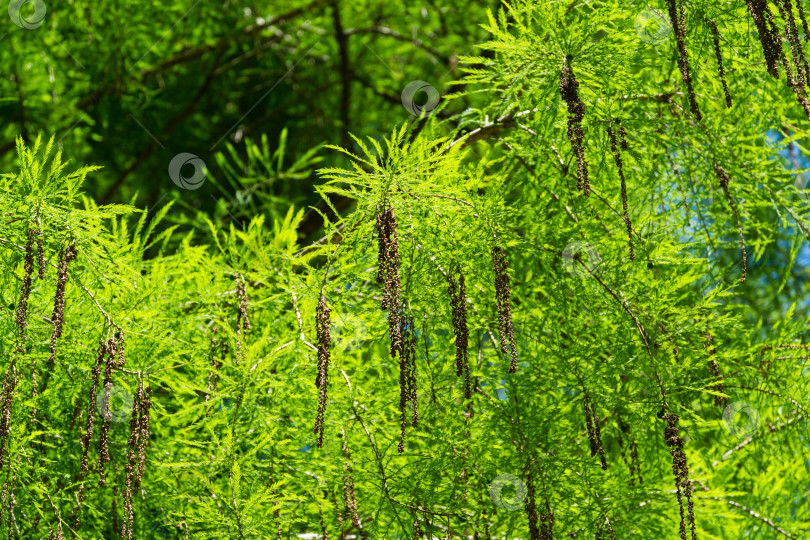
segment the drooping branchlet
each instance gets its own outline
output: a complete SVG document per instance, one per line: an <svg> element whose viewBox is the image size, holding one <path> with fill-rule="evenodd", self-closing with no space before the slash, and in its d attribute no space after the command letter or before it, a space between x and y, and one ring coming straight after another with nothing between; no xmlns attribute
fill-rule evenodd
<svg viewBox="0 0 810 540"><path fill-rule="evenodd" d="M318 356L318 362L316 380L315 384L319 389L319 396L314 431L317 436L317 447L322 447L324 431L324 415L327 402L328 376L328 370L330 358L330 315L331 310L326 303L324 295L322 291L318 303L316 310L316 329Z"/></svg>
<svg viewBox="0 0 810 540"><path fill-rule="evenodd" d="M533 472L530 466L528 473L526 483L526 497L524 503L524 509L527 517L529 529L529 540L540 540L539 519L537 512L536 501L536 495L534 483Z"/></svg>
<svg viewBox="0 0 810 540"><path fill-rule="evenodd" d="M569 115L567 123L567 136L570 142L577 161L577 189L583 192L586 197L590 194L590 185L588 176L587 163L585 156L583 123L585 107L578 94L579 84L571 67L565 61L560 73L560 83L559 87L562 100L566 102Z"/></svg>
<svg viewBox="0 0 810 540"><path fill-rule="evenodd" d="M469 337L467 323L467 316L466 295L465 278L459 267L458 272L458 284L456 283L451 269L447 276L451 307L452 317L452 324L456 342L456 372L459 377L464 373L465 379L465 399L471 399L470 374L470 369L468 355L468 345Z"/></svg>
<svg viewBox="0 0 810 540"><path fill-rule="evenodd" d="M690 66L685 43L685 15L681 4L680 14L675 0L667 0L669 17L675 34L678 52L677 61L682 76L682 80L686 87L690 104L690 109L696 120L701 121L702 116L698 107L690 73Z"/></svg>
<svg viewBox="0 0 810 540"><path fill-rule="evenodd" d="M742 257L742 275L740 281L742 283L746 281L747 259L744 236L738 211L735 202L731 196L728 188L730 180L728 173L719 165L715 163L714 168L722 189L735 218L740 238Z"/></svg>
<svg viewBox="0 0 810 540"><path fill-rule="evenodd" d="M713 19L708 19L707 23L711 31L714 45L714 50L718 65L719 75L724 91L727 108L732 108L732 102L725 75L725 71L720 47L719 36L719 32L716 24Z"/></svg>
<svg viewBox="0 0 810 540"><path fill-rule="evenodd" d="M509 373L517 372L517 350L512 317L511 306L510 280L507 270L508 265L505 249L496 245L492 250L493 268L495 279L496 304L498 316L501 351L505 354L511 354Z"/></svg>
<svg viewBox="0 0 810 540"><path fill-rule="evenodd" d="M686 540L686 519L689 522L692 540L696 540L696 535L692 496L692 482L689 478L689 471L683 447L685 443L678 433L678 427L679 417L671 412L664 415L664 419L666 423L664 434L666 446L670 447L670 451L673 461L672 469L676 487L676 494L679 505L680 515L680 522L679 527L681 539ZM684 495L687 503L687 509L685 514L683 501Z"/></svg>
<svg viewBox="0 0 810 540"><path fill-rule="evenodd" d="M239 304L238 306L237 329L236 352L235 362L238 367L243 353L242 351L244 334L252 328L248 314L248 310L249 304L248 300L246 283L242 274L237 274L236 279L236 292Z"/></svg>
<svg viewBox="0 0 810 540"><path fill-rule="evenodd" d="M390 349L392 358L402 350L403 345L401 331L403 324L403 316L400 298L400 282L399 273L400 259L396 217L392 206L388 205L383 211L378 211L376 217L376 225L379 247L377 281L384 285L381 307L388 312L389 331L391 343Z"/></svg>
<svg viewBox="0 0 810 540"><path fill-rule="evenodd" d="M611 144L611 148L618 171L620 179L621 191L621 196L623 208L623 216L628 234L629 256L631 261L635 259L632 235L632 223L629 215L627 194L626 181L623 169L623 161L619 150L617 147L617 138L612 128L609 124L607 129ZM626 141L624 146L626 149ZM624 142L624 137L621 138Z"/></svg>

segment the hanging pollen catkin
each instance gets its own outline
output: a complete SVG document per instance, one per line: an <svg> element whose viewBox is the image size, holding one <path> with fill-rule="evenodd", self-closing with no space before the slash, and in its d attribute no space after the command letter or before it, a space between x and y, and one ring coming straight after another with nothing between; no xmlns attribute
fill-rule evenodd
<svg viewBox="0 0 810 540"><path fill-rule="evenodd" d="M80 472L83 477L89 470L88 454L93 432L95 422L96 400L98 393L99 380L103 361L113 346L112 340L107 340L101 339L99 342L99 348L94 366L91 370L91 382L90 391L88 396L87 415L85 430L80 440L83 450L81 461Z"/></svg>
<svg viewBox="0 0 810 540"><path fill-rule="evenodd" d="M664 435L666 444L670 449L670 453L673 459L672 469L676 487L676 494L679 505L680 515L680 522L679 527L681 539L687 540L685 519L689 521L691 532L691 539L696 540L695 524L692 497L692 482L689 478L689 471L683 447L685 442L678 434L678 427L679 417L673 413L668 413L663 416L666 423ZM686 496L687 506L686 518L684 513L683 496Z"/></svg>
<svg viewBox="0 0 810 540"><path fill-rule="evenodd" d="M721 393L725 393L724 385L722 382L723 376L720 370L720 368L714 357L717 351L713 344L713 337L710 332L706 334L706 340L703 345L704 349L708 349L709 359L707 362L711 373L714 378L716 383L712 388L715 391ZM725 409L728 400L724 397L715 394L714 399L714 405Z"/></svg>
<svg viewBox="0 0 810 540"><path fill-rule="evenodd" d="M139 379L137 389L133 401L133 407L129 425L130 429L130 436L128 440L127 461L125 465L125 482L124 505L121 527L121 537L131 540L133 535L134 517L133 497L135 493L139 490L145 469L146 455L150 435L149 422L149 410L151 406L151 388L144 388L143 380Z"/></svg>
<svg viewBox="0 0 810 540"><path fill-rule="evenodd" d="M411 417L410 422L413 427L418 426L417 399L417 393L415 371L416 345L416 338L413 317L405 317L401 331L403 342L403 349L400 353L400 392L401 436L398 446L399 453L404 452L404 440L408 423L408 405L411 409Z"/></svg>
<svg viewBox="0 0 810 540"><path fill-rule="evenodd" d="M318 303L316 310L316 328L318 359L318 363L316 379L316 385L319 389L318 405L315 423L313 432L317 435L317 447L322 447L324 431L324 415L327 402L328 376L328 370L330 358L330 315L331 310L326 303L324 295L322 291Z"/></svg>
<svg viewBox="0 0 810 540"><path fill-rule="evenodd" d="M37 253L38 273L38 279L43 280L45 276L46 264L44 256L43 237L42 239L43 234L41 230L36 230Z"/></svg>
<svg viewBox="0 0 810 540"><path fill-rule="evenodd" d="M384 284L381 307L388 312L389 331L391 344L390 351L392 358L402 351L403 345L401 331L403 324L403 317L400 299L400 284L399 273L400 259L396 217L392 206L388 205L383 212L378 211L376 217L376 225L379 248L377 282Z"/></svg>
<svg viewBox="0 0 810 540"><path fill-rule="evenodd" d="M744 283L746 279L747 259L745 244L741 223L737 209L733 199L730 194L728 189L730 178L727 172L719 165L715 163L714 168L722 189L735 218L740 238L742 257L742 274L740 282Z"/></svg>
<svg viewBox="0 0 810 540"><path fill-rule="evenodd" d="M577 161L577 189L587 197L590 193L590 186L584 148L584 132L582 128L585 106L579 97L578 92L579 84L572 69L565 61L560 73L560 83L559 87L562 100L566 102L569 115L567 123L567 136L570 142Z"/></svg>
<svg viewBox="0 0 810 540"><path fill-rule="evenodd" d="M12 360L3 377L2 388L0 391L0 470L2 470L5 463L6 451L6 442L10 433L12 422L11 411L14 395L14 391L18 382L16 363Z"/></svg>
<svg viewBox="0 0 810 540"><path fill-rule="evenodd" d="M796 70L796 77L795 82L799 87L803 87L807 82L807 74L805 68L807 64L795 24L795 19L793 13L791 0L776 0L776 4L784 23L786 37L790 46L791 52L794 62L794 66Z"/></svg>
<svg viewBox="0 0 810 540"><path fill-rule="evenodd" d="M343 489L344 515L348 515L353 525L361 530L361 525L358 513L358 507L355 492L351 454L348 448L344 434L341 450L344 458L343 465L343 477L342 475Z"/></svg>
<svg viewBox="0 0 810 540"><path fill-rule="evenodd" d="M467 323L467 313L465 279L460 267L459 266L458 271L459 278L458 285L452 275L453 269L451 268L447 275L448 287L450 298L452 317L452 323L456 344L456 372L458 377L462 376L462 372L465 377L465 399L471 399L470 370L468 355L468 345L469 337Z"/></svg>
<svg viewBox="0 0 810 540"><path fill-rule="evenodd" d="M105 467L106 463L110 461L108 442L109 432L111 425L112 415L110 409L111 390L113 386L112 381L112 372L118 365L118 360L119 350L124 345L117 339L113 337L108 353L105 368L103 384L103 388L104 396L102 401L103 407L103 411L101 411L102 421L100 432L99 455L99 486L104 486L106 482Z"/></svg>
<svg viewBox="0 0 810 540"><path fill-rule="evenodd" d="M601 430L599 418L587 392L583 386L583 405L585 412L587 433L589 438L591 457L599 455L601 465L604 471L608 468L601 439Z"/></svg>
<svg viewBox="0 0 810 540"><path fill-rule="evenodd" d="M244 335L247 331L252 329L248 313L248 309L249 305L248 300L246 284L242 274L237 274L236 279L236 292L239 304L238 307L237 330L236 351L235 363L238 366L243 354L242 348Z"/></svg>
<svg viewBox="0 0 810 540"><path fill-rule="evenodd" d="M31 290L32 277L34 265L34 249L33 244L35 233L32 229L27 229L27 241L25 246L24 269L24 273L17 306L16 314L17 340L16 351L21 353L25 351L26 333L28 325L27 318L29 298Z"/></svg>
<svg viewBox="0 0 810 540"><path fill-rule="evenodd" d="M533 472L530 466L527 477L526 486L526 496L524 504L524 508L528 520L529 532L529 540L540 540L541 536L538 528L539 520L536 505L536 495L533 476Z"/></svg>
<svg viewBox="0 0 810 540"><path fill-rule="evenodd" d="M724 91L727 108L732 108L732 101L727 84L719 40L719 32L716 24L713 19L707 19L707 23L712 34L715 54L718 64L719 75Z"/></svg>
<svg viewBox="0 0 810 540"><path fill-rule="evenodd" d="M544 503L545 508L540 517L540 540L553 540L554 516L553 511L551 510L549 502L547 498Z"/></svg>
<svg viewBox="0 0 810 540"><path fill-rule="evenodd" d="M219 330L219 326L213 326L210 344L210 359L211 369L209 372L205 402L206 407L210 400L211 394L217 391L217 386L219 377L218 370L222 367L223 363L217 357L217 351L223 349L223 345L228 342L224 339L218 340L217 337ZM211 408L206 408L206 414L207 418L211 413Z"/></svg>
<svg viewBox="0 0 810 540"><path fill-rule="evenodd" d="M766 63L768 73L774 77L779 78L778 66L781 49L781 42L778 35L774 34L775 27L769 24L768 11L766 0L746 0L747 7L757 29L757 33L762 47Z"/></svg>
<svg viewBox="0 0 810 540"><path fill-rule="evenodd" d="M501 246L492 247L493 268L495 279L496 302L498 315L501 351L505 354L510 353L511 359L509 373L515 373L517 368L517 353L511 309L510 279L507 272L508 263L505 251Z"/></svg>
<svg viewBox="0 0 810 540"><path fill-rule="evenodd" d="M702 116L698 107L690 73L690 67L685 42L685 15L682 4L679 12L676 4L676 0L667 0L670 19L675 34L678 52L677 61L682 76L682 80L686 87L690 104L690 110L697 121L702 121Z"/></svg>
<svg viewBox="0 0 810 540"><path fill-rule="evenodd" d="M628 208L628 202L626 185L626 181L623 169L623 161L619 150L617 147L617 139L612 127L608 125L607 130L611 144L611 148L618 171L620 179L621 191L621 196L623 208L623 216L628 234L629 254L630 261L635 260L635 258L632 235L633 230ZM623 146L626 148L626 141ZM621 138L624 142L624 137Z"/></svg>
<svg viewBox="0 0 810 540"><path fill-rule="evenodd" d="M50 340L50 354L47 363L49 369L54 363L56 355L56 346L57 340L62 336L64 321L65 299L65 288L68 278L68 264L75 259L77 255L74 241L60 250L58 261L56 284L56 290L54 298L54 305L51 320L53 327Z"/></svg>

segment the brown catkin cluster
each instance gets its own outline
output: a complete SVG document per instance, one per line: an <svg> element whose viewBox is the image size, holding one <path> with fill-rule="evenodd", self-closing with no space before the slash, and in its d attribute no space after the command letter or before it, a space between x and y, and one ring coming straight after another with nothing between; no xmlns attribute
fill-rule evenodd
<svg viewBox="0 0 810 540"><path fill-rule="evenodd" d="M319 507L320 525L322 533L322 540L328 540L329 538L323 514L322 503L319 503ZM326 493L323 497L326 498Z"/></svg>
<svg viewBox="0 0 810 540"><path fill-rule="evenodd" d="M14 493L14 486L16 483L16 475L11 474L10 482L8 478L4 483L2 491L0 495L0 526L2 526L4 515L7 520L8 530L7 538L14 538L15 521L14 508L16 505L16 499Z"/></svg>
<svg viewBox="0 0 810 540"><path fill-rule="evenodd" d="M119 364L119 358L124 358L123 350L124 342L116 336L111 341L105 366L103 385L104 386L103 411L101 411L102 421L100 432L99 455L99 486L104 486L106 482L105 464L110 461L108 442L112 416L110 409L111 390L113 386L112 381L112 374L114 369L124 366Z"/></svg>
<svg viewBox="0 0 810 540"><path fill-rule="evenodd" d="M400 354L400 402L401 424L401 437L397 448L401 454L404 450L404 442L408 421L408 409L410 405L411 414L410 422L413 428L418 426L417 394L416 367L415 361L416 357L416 334L412 317L403 318L403 325L401 329L403 348Z"/></svg>
<svg viewBox="0 0 810 540"><path fill-rule="evenodd" d="M419 522L417 518L415 516L413 523L413 538L416 539L422 539L424 536Z"/></svg>
<svg viewBox="0 0 810 540"><path fill-rule="evenodd" d="M583 389L583 405L585 412L586 424L590 445L590 452L592 457L599 455L602 468L607 470L607 465L601 438L601 430L599 417L591 400L586 390Z"/></svg>
<svg viewBox="0 0 810 540"><path fill-rule="evenodd" d="M34 251L33 242L36 234L34 230L28 228L27 233L27 241L25 246L24 269L24 274L17 306L16 315L16 324L18 332L16 351L22 353L24 349L28 324L27 319L29 296L30 296L33 270L34 266Z"/></svg>
<svg viewBox="0 0 810 540"><path fill-rule="evenodd" d="M762 47L766 63L768 73L777 79L779 76L778 66L781 52L781 42L776 28L773 22L773 16L767 4L767 0L746 0L747 7L757 29L757 33Z"/></svg>
<svg viewBox="0 0 810 540"><path fill-rule="evenodd" d="M692 497L692 482L689 478L689 471L683 447L685 443L678 433L678 427L679 417L671 412L664 415L666 426L664 434L665 442L670 449L670 453L673 459L672 469L676 487L676 493L680 511L680 534L681 540L686 540L687 536L686 531L683 497L685 496L687 504L686 518L690 525L692 540L696 540L695 524Z"/></svg>
<svg viewBox="0 0 810 540"><path fill-rule="evenodd" d="M554 514L547 499L544 503L544 508L539 517L539 540L553 540L554 518Z"/></svg>
<svg viewBox="0 0 810 540"><path fill-rule="evenodd" d="M517 372L517 351L511 309L510 279L507 272L508 263L505 250L498 245L492 248L493 269L495 276L495 287L501 350L504 354L511 354L509 373Z"/></svg>
<svg viewBox="0 0 810 540"><path fill-rule="evenodd" d="M210 359L211 369L209 373L207 384L207 389L205 399L206 406L211 399L211 394L216 392L218 383L219 375L218 370L222 367L223 363L217 356L218 351L222 353L223 360L227 353L227 342L226 338L218 339L219 327L215 325L212 330L212 335L210 345ZM211 408L206 409L206 416L210 416L211 412Z"/></svg>
<svg viewBox="0 0 810 540"><path fill-rule="evenodd" d="M37 251L38 277L41 280L43 280L45 276L46 264L44 254L43 238L43 234L41 230L34 231L36 235Z"/></svg>
<svg viewBox="0 0 810 540"><path fill-rule="evenodd" d="M150 433L149 422L149 410L151 406L151 388L144 388L143 381L139 380L138 386L133 401L133 407L130 422L130 436L128 442L127 461L125 465L125 484L123 516L121 522L121 537L131 540L133 535L134 517L133 501L134 495L139 490L145 469L147 448L149 444Z"/></svg>
<svg viewBox="0 0 810 540"><path fill-rule="evenodd" d="M669 17L675 34L678 52L677 61L682 76L682 80L686 87L690 104L690 109L696 120L701 121L702 116L698 107L691 77L689 61L685 43L685 12L682 4L678 7L675 0L667 0Z"/></svg>
<svg viewBox="0 0 810 540"><path fill-rule="evenodd" d="M343 492L344 514L348 516L355 527L361 530L361 525L358 513L358 507L355 492L352 461L351 454L349 450L344 436L342 444L342 453L344 458L343 465L343 474L342 478L343 486Z"/></svg>
<svg viewBox="0 0 810 540"><path fill-rule="evenodd" d="M713 19L708 19L707 23L711 31L714 45L714 50L718 65L719 75L724 91L727 108L732 108L732 101L727 84L719 40L719 32L716 24Z"/></svg>
<svg viewBox="0 0 810 540"><path fill-rule="evenodd" d="M459 267L458 269L458 285L453 277L451 269L447 276L451 307L452 317L452 324L456 342L456 372L459 377L464 373L465 379L465 399L471 399L470 369L468 355L468 348L469 336L467 324L467 316L466 295L465 278Z"/></svg>
<svg viewBox="0 0 810 540"><path fill-rule="evenodd" d="M12 360L3 378L2 387L0 390L0 470L2 470L5 463L6 451L6 442L10 433L12 423L11 410L14 394L18 381L16 365Z"/></svg>
<svg viewBox="0 0 810 540"><path fill-rule="evenodd" d="M789 43L796 71L796 77L793 81L800 87L806 86L808 79L808 68L807 63L795 23L791 0L776 0L777 7L784 22L785 34ZM800 0L796 1L800 4Z"/></svg>
<svg viewBox="0 0 810 540"><path fill-rule="evenodd" d="M596 536L597 540L616 540L615 532L609 519L608 519L606 515L604 521L598 528Z"/></svg>
<svg viewBox="0 0 810 540"><path fill-rule="evenodd" d="M237 274L236 279L236 292L239 304L238 306L237 329L236 352L235 363L238 366L242 356L242 343L245 332L252 329L248 313L248 309L249 305L248 300L246 284L242 274Z"/></svg>
<svg viewBox="0 0 810 540"><path fill-rule="evenodd" d="M577 189L583 192L586 197L590 194L590 188L584 144L584 132L582 126L584 116L585 106L579 97L578 92L579 84L571 67L565 62L561 70L559 87L562 100L566 102L569 115L567 123L567 136L570 142L577 161Z"/></svg>
<svg viewBox="0 0 810 540"><path fill-rule="evenodd" d="M99 381L104 360L112 351L114 345L112 339L102 340L101 338L95 364L91 370L91 382L90 391L88 395L87 416L85 430L80 440L83 450L80 470L82 477L89 471L89 466L88 455L93 433L95 421L96 403L96 397L98 394Z"/></svg>
<svg viewBox="0 0 810 540"><path fill-rule="evenodd" d="M617 138L610 124L607 129L611 144L611 148L618 171L620 179L621 189L621 196L623 208L623 215L628 235L629 253L630 261L635 260L635 256L632 237L632 223L629 215L627 194L626 181L623 169L623 163L620 151L617 146ZM622 136L623 147L626 148L626 142L624 136ZM623 130L625 128L619 127Z"/></svg>
<svg viewBox="0 0 810 540"><path fill-rule="evenodd" d="M638 453L638 447L637 442L634 437L630 437L628 445L629 448L625 448L622 432L629 432L629 426L623 424L620 417L618 423L620 428L618 434L618 442L622 458L629 470L629 480L628 485L634 488L637 476L639 485L643 485L643 481ZM629 449L630 456L628 460L627 453Z"/></svg>
<svg viewBox="0 0 810 540"><path fill-rule="evenodd" d="M314 431L317 436L317 447L322 447L324 431L324 415L327 403L328 375L328 370L330 358L330 315L331 310L326 303L324 295L322 291L320 297L316 310L316 333L317 339L318 361L317 372L315 384L319 389L319 396Z"/></svg>
<svg viewBox="0 0 810 540"><path fill-rule="evenodd" d="M401 332L403 324L403 317L400 299L400 284L399 273L400 259L397 229L397 221L392 206L389 205L383 212L378 211L376 217L376 227L379 247L378 258L377 282L384 285L381 307L388 312L389 331L391 343L390 351L393 358L397 353L402 351L403 344Z"/></svg>
<svg viewBox="0 0 810 540"><path fill-rule="evenodd" d="M539 519L536 504L536 492L534 484L533 472L530 467L527 477L526 486L526 496L524 504L524 508L527 517L529 529L529 536L530 540L540 540Z"/></svg>
<svg viewBox="0 0 810 540"><path fill-rule="evenodd" d="M705 349L708 349L709 358L708 363L709 369L716 383L712 389L717 392L725 393L725 388L722 382L723 376L719 366L714 357L717 351L713 343L713 337L710 333L706 333L706 340L703 345ZM716 395L714 397L714 405L725 409L728 400L724 397Z"/></svg>
<svg viewBox="0 0 810 540"><path fill-rule="evenodd" d="M727 172L719 165L715 163L714 168L722 189L735 218L740 238L742 257L742 275L740 281L742 283L746 281L747 261L745 242L739 214L734 201L730 194L728 187L729 186L730 178Z"/></svg>
<svg viewBox="0 0 810 540"><path fill-rule="evenodd" d="M64 321L65 299L65 288L68 278L68 264L75 259L77 255L75 244L72 242L60 250L57 269L56 288L54 299L54 305L51 320L53 327L50 340L50 353L47 365L51 367L54 363L56 355L56 346L57 340L62 336Z"/></svg>

